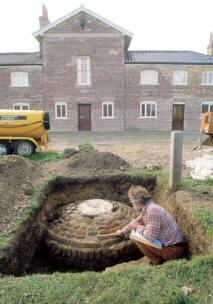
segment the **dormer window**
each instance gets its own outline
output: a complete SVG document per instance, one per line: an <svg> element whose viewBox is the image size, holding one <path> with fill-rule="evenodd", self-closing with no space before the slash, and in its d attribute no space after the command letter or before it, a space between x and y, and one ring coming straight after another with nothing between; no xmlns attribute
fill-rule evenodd
<svg viewBox="0 0 213 304"><path fill-rule="evenodd" d="M29 86L28 73L24 72L12 72L11 75L11 87L27 87Z"/></svg>
<svg viewBox="0 0 213 304"><path fill-rule="evenodd" d="M145 71L141 71L141 75L140 84L143 85L158 85L158 72L154 70L143 70Z"/></svg>

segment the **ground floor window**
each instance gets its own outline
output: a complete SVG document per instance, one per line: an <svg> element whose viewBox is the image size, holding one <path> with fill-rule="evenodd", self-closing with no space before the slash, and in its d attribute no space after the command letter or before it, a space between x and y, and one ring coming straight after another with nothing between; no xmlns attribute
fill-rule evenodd
<svg viewBox="0 0 213 304"><path fill-rule="evenodd" d="M141 102L140 105L140 118L157 118L157 106L156 102L151 101L147 101L145 102Z"/></svg>
<svg viewBox="0 0 213 304"><path fill-rule="evenodd" d="M13 109L16 110L29 110L30 108L29 104L27 103L17 103L13 105Z"/></svg>
<svg viewBox="0 0 213 304"><path fill-rule="evenodd" d="M203 102L202 105L202 114L206 112L213 112L213 101L208 101L210 102Z"/></svg>
<svg viewBox="0 0 213 304"><path fill-rule="evenodd" d="M59 102L55 103L55 115L56 119L66 119L67 117L67 103L65 102Z"/></svg>
<svg viewBox="0 0 213 304"><path fill-rule="evenodd" d="M112 102L103 102L102 105L102 118L114 118L114 103Z"/></svg>

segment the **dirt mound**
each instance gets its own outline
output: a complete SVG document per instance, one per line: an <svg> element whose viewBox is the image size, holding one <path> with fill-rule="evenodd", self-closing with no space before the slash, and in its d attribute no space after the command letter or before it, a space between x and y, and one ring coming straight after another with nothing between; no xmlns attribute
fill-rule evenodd
<svg viewBox="0 0 213 304"><path fill-rule="evenodd" d="M103 170L117 170L121 169L122 166L124 169L129 167L128 163L124 160L117 156L109 152L89 151L85 152L81 151L80 152L76 154L71 158L69 160L67 164L68 168L88 169Z"/></svg>
<svg viewBox="0 0 213 304"><path fill-rule="evenodd" d="M8 231L9 227L15 216L17 216L18 211L26 207L29 196L33 192L35 185L38 181L39 177L42 176L42 172L41 167L29 160L23 157L14 155L8 156L1 156L0 159L0 233Z"/></svg>

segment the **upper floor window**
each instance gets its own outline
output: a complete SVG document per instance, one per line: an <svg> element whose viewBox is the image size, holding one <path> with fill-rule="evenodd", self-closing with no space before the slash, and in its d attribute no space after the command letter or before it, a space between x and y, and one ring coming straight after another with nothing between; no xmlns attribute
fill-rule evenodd
<svg viewBox="0 0 213 304"><path fill-rule="evenodd" d="M145 71L141 71L141 75L140 84L143 85L157 85L158 83L158 72L153 70L143 70Z"/></svg>
<svg viewBox="0 0 213 304"><path fill-rule="evenodd" d="M29 85L28 77L28 73L24 72L12 72L11 75L11 86L14 87L28 87Z"/></svg>
<svg viewBox="0 0 213 304"><path fill-rule="evenodd" d="M114 118L114 103L112 102L103 102L102 105L102 118Z"/></svg>
<svg viewBox="0 0 213 304"><path fill-rule="evenodd" d="M202 105L202 114L206 112L213 112L213 101L209 101L207 102L203 102Z"/></svg>
<svg viewBox="0 0 213 304"><path fill-rule="evenodd" d="M67 117L67 103L65 102L56 102L55 105L55 115L56 119L66 119Z"/></svg>
<svg viewBox="0 0 213 304"><path fill-rule="evenodd" d="M91 80L90 63L90 57L88 56L80 56L78 57L77 58L77 85L89 85L91 84Z"/></svg>
<svg viewBox="0 0 213 304"><path fill-rule="evenodd" d="M213 85L213 71L206 71L208 72L203 72L202 75L202 84L205 85Z"/></svg>
<svg viewBox="0 0 213 304"><path fill-rule="evenodd" d="M187 85L187 72L185 71L174 71L173 74L173 84L176 85Z"/></svg>
<svg viewBox="0 0 213 304"><path fill-rule="evenodd" d="M30 108L29 104L27 103L17 103L13 105L13 109L16 110L29 110Z"/></svg>
<svg viewBox="0 0 213 304"><path fill-rule="evenodd" d="M140 118L157 118L157 106L156 102L151 101L147 101L145 102L141 102L140 105Z"/></svg>

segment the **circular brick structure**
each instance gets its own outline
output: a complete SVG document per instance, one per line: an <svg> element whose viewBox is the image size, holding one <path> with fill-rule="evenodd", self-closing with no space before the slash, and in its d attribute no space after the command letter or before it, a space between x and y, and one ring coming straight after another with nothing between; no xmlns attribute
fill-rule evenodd
<svg viewBox="0 0 213 304"><path fill-rule="evenodd" d="M118 238L112 235L117 230L125 226L135 215L133 208L121 203L112 201L108 201L100 199L94 199L81 202L72 203L64 206L58 210L59 217L49 224L47 231L46 242L48 252L53 260L63 265L67 265L72 268L97 269L102 269L107 266L116 264L118 262L127 261L135 258L138 252L134 244L129 240Z"/></svg>

